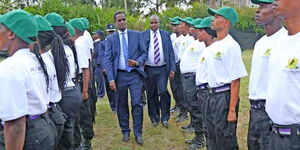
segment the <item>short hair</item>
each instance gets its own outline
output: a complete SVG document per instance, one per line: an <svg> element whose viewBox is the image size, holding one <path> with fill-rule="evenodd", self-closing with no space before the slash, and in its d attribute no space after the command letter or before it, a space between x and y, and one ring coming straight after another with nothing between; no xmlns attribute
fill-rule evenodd
<svg viewBox="0 0 300 150"><path fill-rule="evenodd" d="M153 18L154 18L158 20L158 22L160 22L160 18L156 15L152 15L151 17L150 15L150 21L152 17Z"/></svg>
<svg viewBox="0 0 300 150"><path fill-rule="evenodd" d="M114 21L116 21L116 19L117 15L122 14L124 14L126 19L126 14L125 12L118 11L120 12L116 12L114 15Z"/></svg>

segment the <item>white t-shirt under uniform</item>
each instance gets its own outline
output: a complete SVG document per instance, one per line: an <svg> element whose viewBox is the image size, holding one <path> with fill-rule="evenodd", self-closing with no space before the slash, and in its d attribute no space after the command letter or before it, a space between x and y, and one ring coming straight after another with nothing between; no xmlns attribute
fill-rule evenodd
<svg viewBox="0 0 300 150"><path fill-rule="evenodd" d="M187 73L192 73L196 72L197 64L200 56L203 51L204 47L205 49L205 44L202 42L197 41L199 40L194 40L186 49L181 59L180 65L180 69L182 74Z"/></svg>
<svg viewBox="0 0 300 150"><path fill-rule="evenodd" d="M232 35L227 35L223 40L217 41L210 46L211 47L212 51L207 58L207 76L209 87L214 88L222 86L230 83L234 80L247 76L247 74L241 55L241 49L239 45L231 36Z"/></svg>
<svg viewBox="0 0 300 150"><path fill-rule="evenodd" d="M270 55L272 54L274 45L282 39L278 38L285 34L287 34L287 29L283 28L278 31L272 35L270 36L264 35L261 39L256 42L253 53L251 66L251 70L249 82L249 99L253 100L257 100L266 99L267 86L268 72L268 64Z"/></svg>
<svg viewBox="0 0 300 150"><path fill-rule="evenodd" d="M75 45L77 54L79 69L79 73L82 73L82 69L87 68L89 68L89 61L90 57L89 52L90 54L89 46L86 41L84 37L82 36L81 36L75 40Z"/></svg>
<svg viewBox="0 0 300 150"><path fill-rule="evenodd" d="M14 55L4 60L0 64L0 79L1 83L0 94L0 118L3 122L14 120L27 115L37 115L45 113L47 110L47 105L49 101L47 94L45 77L42 69L36 57L31 53L29 49L21 49L16 51Z"/></svg>
<svg viewBox="0 0 300 150"><path fill-rule="evenodd" d="M289 125L296 124L300 125L300 61L300 33L290 36L287 34L279 38L279 42L275 46L272 54L269 59L269 74L268 78L267 91L266 110L271 119L275 124L284 125Z"/></svg>
<svg viewBox="0 0 300 150"><path fill-rule="evenodd" d="M76 67L75 60L73 52L69 46L65 45L64 44L64 48L66 56L68 61L69 69L69 73L66 78L66 83L65 87L70 87L75 86L74 82L71 80L76 77Z"/></svg>
<svg viewBox="0 0 300 150"><path fill-rule="evenodd" d="M60 90L58 85L58 81L56 72L56 68L55 68L53 55L52 54L50 49L48 52L44 53L41 55L44 62L46 66L48 75L49 77L49 88L48 93L49 99L51 103L58 103L62 98L62 94Z"/></svg>
<svg viewBox="0 0 300 150"><path fill-rule="evenodd" d="M208 83L207 76L207 58L209 54L212 50L210 47L211 46L209 46L205 48L201 54L197 61L196 76L196 85L198 86L203 84L207 84Z"/></svg>

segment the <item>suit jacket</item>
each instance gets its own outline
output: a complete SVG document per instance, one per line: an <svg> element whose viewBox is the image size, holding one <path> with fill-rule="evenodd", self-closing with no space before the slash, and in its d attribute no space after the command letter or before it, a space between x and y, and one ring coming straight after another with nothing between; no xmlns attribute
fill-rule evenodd
<svg viewBox="0 0 300 150"><path fill-rule="evenodd" d="M145 47L144 41L140 32L135 31L131 30L127 30L128 38L128 59L131 59L139 62L139 66L134 66L133 68L140 74L144 77L146 77L146 73L144 71L144 65L147 59L148 55L148 54ZM119 65L120 48L121 48L120 44L120 40L118 32L115 32L107 37L106 41L105 54L105 65L107 72L108 81L115 80L117 75L117 69Z"/></svg>
<svg viewBox="0 0 300 150"><path fill-rule="evenodd" d="M104 69L104 58L105 44L105 40L100 41L94 42L94 50L95 61L98 69L99 67L101 70Z"/></svg>
<svg viewBox="0 0 300 150"><path fill-rule="evenodd" d="M176 68L174 52L172 44L169 33L165 31L160 29L160 32L162 43L161 42L163 48L164 58L168 72L173 71L175 72ZM150 29L147 30L143 32L142 33L144 39L147 52L148 54L150 42Z"/></svg>

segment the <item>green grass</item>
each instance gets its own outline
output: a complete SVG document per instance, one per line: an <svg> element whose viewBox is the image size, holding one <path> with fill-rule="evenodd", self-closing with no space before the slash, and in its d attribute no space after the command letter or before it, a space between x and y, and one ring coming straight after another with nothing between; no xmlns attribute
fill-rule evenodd
<svg viewBox="0 0 300 150"><path fill-rule="evenodd" d="M128 144L121 141L122 135L118 123L116 115L112 114L109 105L107 98L105 97L97 103L98 114L96 119L96 123L94 127L95 133L95 137L92 142L94 150L181 150L186 149L186 145L184 142L185 139L192 138L194 134L188 134L181 131L180 127L189 123L188 121L181 123L176 123L174 119L170 119L170 125L169 129L164 129L161 125L155 128L152 127L147 113L147 108L145 108L144 113L144 117L143 136L145 143L143 146L140 146L135 143L133 133L131 133L131 140ZM247 150L247 134L249 118L248 88L249 76L242 79L241 83L240 104L239 117L238 124L238 128L237 132L239 145L241 150ZM243 51L243 59L249 75L250 72L250 67L252 55L252 51ZM132 119L130 119L130 124L132 128ZM172 114L172 117L175 117L175 114ZM174 102L172 99L172 105Z"/></svg>
<svg viewBox="0 0 300 150"><path fill-rule="evenodd" d="M92 142L94 150L172 150L182 150L186 148L186 144L184 142L185 139L192 138L194 134L183 133L180 129L180 127L189 123L188 121L181 123L176 123L174 119L170 119L170 125L169 129L164 129L161 125L155 128L152 127L147 114L147 108L145 108L144 113L144 117L143 136L145 143L143 146L140 146L135 143L133 133L131 133L131 142L125 143L121 141L122 135L120 131L116 115L111 112L107 98L105 97L97 102L97 112L96 123L94 127L95 133L95 137ZM238 128L237 132L239 145L241 150L247 150L247 134L249 118L249 104L247 96L248 96L248 88L249 76L242 79L241 84L241 88L240 99L241 97L238 124ZM252 55L252 51L243 51L243 59L249 75L250 72L250 67ZM132 127L132 120L129 121ZM175 117L175 114L172 114L172 117ZM172 99L172 105L174 102Z"/></svg>

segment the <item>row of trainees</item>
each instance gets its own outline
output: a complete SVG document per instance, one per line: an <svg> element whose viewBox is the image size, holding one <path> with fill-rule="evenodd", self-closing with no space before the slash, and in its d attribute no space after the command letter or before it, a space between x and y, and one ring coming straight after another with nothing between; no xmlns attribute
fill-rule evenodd
<svg viewBox="0 0 300 150"><path fill-rule="evenodd" d="M240 78L245 77L247 74L241 56L241 49L237 42L228 34L231 27L237 22L238 18L237 14L234 9L228 7L224 7L217 10L209 9L208 13L214 16L213 18L204 18L198 26L194 24L198 20L188 17L183 19L178 17L171 18L171 23L174 34L171 35L175 56L177 55L179 59L176 60L177 68L175 76L179 75L176 85L178 87L182 87L183 91L178 88L177 92L173 92L176 103L180 110L178 120L185 120L188 111L191 117L191 122L189 126L184 126L183 129L188 130L192 129L196 132L193 140L186 140L189 149L196 149L206 146L210 150L228 150L239 149L236 134L239 104ZM264 26L266 34L255 45L252 61L249 88L249 98L251 107L250 112L250 119L247 142L249 150L272 150L299 149L300 112L298 98L300 93L299 84L299 47L297 41L299 41L300 24L299 15L299 2L284 0L252 0L252 3L260 5L257 9L255 17L257 24ZM207 26L200 26L207 22ZM286 25L285 29L282 24Z"/></svg>
<svg viewBox="0 0 300 150"><path fill-rule="evenodd" d="M14 10L0 16L0 50L8 50L10 56L0 63L0 78L1 82L0 97L0 117L1 121L0 130L0 149L15 150L29 150L36 149L51 150L58 149L62 150L77 149L91 149L91 140L94 135L93 128L93 117L90 108L93 102L89 97L92 93L88 93L90 76L91 52L93 48L93 41L91 36L86 29L88 29L89 23L86 18L75 18L66 23L63 17L56 13L50 13L44 16L36 15L32 15L22 10Z"/></svg>

